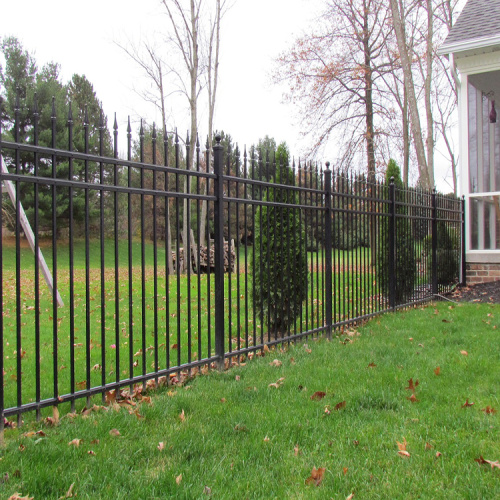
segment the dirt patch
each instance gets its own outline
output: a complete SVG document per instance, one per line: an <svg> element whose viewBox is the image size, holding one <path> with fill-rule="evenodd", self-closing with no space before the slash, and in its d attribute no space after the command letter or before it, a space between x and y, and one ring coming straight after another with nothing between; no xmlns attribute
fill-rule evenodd
<svg viewBox="0 0 500 500"><path fill-rule="evenodd" d="M447 296L453 300L464 302L490 303L495 304L500 304L500 281L495 281L493 282L483 283L470 286L459 287Z"/></svg>

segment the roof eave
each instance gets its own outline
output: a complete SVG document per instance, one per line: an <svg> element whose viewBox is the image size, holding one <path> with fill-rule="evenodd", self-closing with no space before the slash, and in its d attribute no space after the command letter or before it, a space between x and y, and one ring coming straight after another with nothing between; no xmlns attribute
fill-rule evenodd
<svg viewBox="0 0 500 500"><path fill-rule="evenodd" d="M438 55L456 54L458 53L477 50L479 49L488 48L496 45L500 45L500 34L496 34L489 36L449 43L445 42L437 51Z"/></svg>

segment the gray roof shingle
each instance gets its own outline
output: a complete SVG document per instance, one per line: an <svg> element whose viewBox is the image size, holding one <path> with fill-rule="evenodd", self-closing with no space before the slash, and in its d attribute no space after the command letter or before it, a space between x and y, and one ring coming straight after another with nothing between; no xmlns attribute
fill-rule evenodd
<svg viewBox="0 0 500 500"><path fill-rule="evenodd" d="M448 35L443 45L447 45L496 35L500 35L500 0L468 0L455 24Z"/></svg>

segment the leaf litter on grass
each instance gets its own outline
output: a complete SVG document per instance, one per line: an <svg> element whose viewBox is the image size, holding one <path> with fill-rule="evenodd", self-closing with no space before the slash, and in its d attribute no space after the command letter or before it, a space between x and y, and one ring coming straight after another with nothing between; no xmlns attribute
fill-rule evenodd
<svg viewBox="0 0 500 500"><path fill-rule="evenodd" d="M345 389L345 397L348 402L357 400L352 398L352 391L356 392L356 387L365 380L364 384L367 386L371 383L372 379L374 383L380 384L380 378L379 380L380 373L386 371L389 364L384 360L378 361L379 357L371 358L376 359L380 367L375 371L364 370L366 366L366 361L360 361L357 366L353 366L351 362L349 373L350 373L349 378L342 379L343 375L342 373L338 374L333 374L332 378L335 382L331 382L327 379L322 380L318 378L318 372L317 367L319 366L319 362L314 362L316 368L314 377L301 376L300 380L295 380L292 375L285 369L291 365L283 360L283 375L287 376L287 382L289 381L292 387L296 387L299 382L305 385L311 386L314 385L322 387L328 387L328 396L333 395L333 391L338 391L340 388ZM303 442L303 437L299 435L290 439L291 443L286 450L287 459L293 460L300 464L301 470L310 470L310 468L303 469L303 465L302 461L310 460L310 448L309 443ZM385 409L379 413L380 418L386 418L386 414L392 419L398 419L400 415L404 415L405 421L404 419L405 426L407 422L414 421L413 419L409 419L408 415L408 411L415 412L428 411L428 408L422 408L423 404L418 406L412 407L408 404L404 408L400 406L398 410L391 410L388 413ZM401 379L399 377L401 372L399 372L394 367L394 373L391 373L391 381L385 386L378 386L364 387L365 390L374 391L377 393L372 395L379 397L377 391L381 387L384 392L391 393L391 391L396 394L401 392ZM421 464L421 456L419 456L418 452L411 452L411 458L409 458L410 453L409 450L409 445L405 444L406 440L403 438L404 449L397 449L398 455L402 457L401 464L409 464L419 467ZM298 396L297 401L303 400L305 395L297 391L280 391L279 400L274 395L274 391L270 390L273 395L272 399L274 404L279 407L281 412L283 408L282 404L286 404L287 398ZM437 364L435 361L429 362L427 366L413 365L411 364L411 360L401 359L396 361L406 367L404 368L411 368L416 373L431 373L431 371ZM231 405L226 405L224 408L224 413L231 410L240 404L237 393L229 394L226 392L221 391L213 401L217 401L220 409L221 407L219 402L222 395L226 396ZM197 410L191 406L179 401L178 411L176 408L172 413L173 421L179 413L179 410L183 407L189 411L190 418L188 420L186 425L195 425L195 415ZM276 447L279 447L279 440L280 436L275 429L266 425L265 431L267 431L269 436L272 436L272 446L262 446L269 452ZM318 436L313 438L313 442L311 444L318 446L318 457L315 459L316 463L322 464L328 464L327 467L331 469L327 456L322 454L321 453L320 441L322 438ZM192 476L192 471L185 467L186 464L176 463L176 467L180 467L177 471L170 469L170 480L179 476L180 471L187 478ZM351 415L355 415L356 406L354 402L348 411L343 414L341 422L343 427L345 425L347 429L351 425L350 421L352 420ZM477 461L478 465L487 465L491 466L483 469L485 473L487 469L495 469L491 477L495 477L499 463L492 460L486 460L481 457L475 461ZM456 372L452 372L456 367L447 366L446 372L441 379L433 378L437 383L439 381L440 386L447 383L447 377L454 377L460 382L460 378L456 378ZM261 378L252 379L251 371L249 372L245 372L245 382L251 385L250 389L253 388L254 384L259 387L263 385L263 379ZM154 440L150 445L151 450L159 455L159 449L157 445L162 438L164 438L165 434L156 433L152 438ZM235 386L235 391L239 391L246 395L251 396L252 408L256 409L260 403L256 402L257 400L253 399L253 390L250 394L246 389L246 383L245 386L238 387L238 390ZM313 429L316 425L312 419L309 423L310 414L304 413L301 418L301 425L307 426L307 429ZM345 481L349 481L349 478L354 477L356 466L344 462L339 459L341 468L336 470L342 471L342 465L349 465L349 473L346 477ZM326 478L322 477L318 483L315 482L318 478L317 473L313 476L312 472L308 479L309 480L308 485L322 485L324 489L326 486L326 480L323 484L321 481ZM460 394L467 394L467 392L456 391L452 393L453 399L451 405L457 409L457 402L459 401L463 402ZM340 491L336 490L332 495L329 491L325 497L344 497L352 490L352 486L346 485L346 489L344 495L342 496ZM414 377L411 384L408 380L408 384L402 386L415 394L420 387L419 385L417 388L417 382ZM349 438L349 442L353 442L353 438L356 437L362 441L363 444L359 446L358 450L360 453L368 441L365 435L363 440L360 435L352 434ZM439 436L438 433L434 432L427 438L433 443L443 443L443 436ZM130 435L130 430L126 427L119 423L114 422L114 423L105 429L105 432L114 425L120 428L126 435ZM370 373L370 376L364 375L362 380L358 379L351 379L353 369L359 372L361 371L365 374ZM485 400L483 396L475 390L473 397L485 402L480 406L485 406L484 410L489 407L484 405L487 402L491 404L491 401ZM203 488L203 484L209 484L215 490L219 486L216 482L212 482L207 478L203 478L200 487ZM315 415L323 413L321 411L324 405L320 403L322 408L318 408L317 405L302 405L309 408L314 407ZM369 481L363 486L367 488L366 493L369 497L374 491ZM419 444L419 440L415 441L415 434L413 437L409 436L410 441L415 445L414 448L418 450ZM436 458L440 456L440 452L432 451L434 452L427 452L427 458L433 458L435 453ZM433 397L437 397L431 391L433 385L429 383L430 387L426 387L426 395L429 394ZM238 425L233 429L245 432L248 429L243 425ZM466 345L470 346L470 350L475 353L474 358L476 358L476 354L479 354L476 348L468 342ZM370 458L377 461L372 452L367 449L367 453L365 458ZM444 452L444 456L450 456L450 451L442 448L443 444L437 445ZM328 426L336 425L337 419L328 419ZM426 351L430 351L431 347L431 342L423 338L427 347ZM477 413L481 416L480 411L474 412L468 412L467 418L473 417ZM100 450L99 455L96 459L92 458L92 460L102 460L104 450ZM303 480L300 479L307 475L303 473L298 477L298 481L303 488ZM269 391L260 391L260 393L255 393L255 397L259 397L263 394L269 394ZM459 426L461 423L460 418L464 418L459 416L453 425ZM182 481L182 488L188 488L189 481ZM264 432L261 434L257 434L257 439L262 443ZM242 439L246 439L245 435L251 437L252 432L245 434L241 433ZM371 408L368 408L371 417L375 417L376 413L373 412ZM330 448L331 444L329 445L330 451L330 456L334 456L335 451ZM57 429L51 430L51 434L56 432L59 433L61 429ZM161 456L163 460L167 457L165 450ZM114 412L110 413L110 418L116 418L115 413ZM178 398L182 397L186 397L183 392L178 394ZM67 443L73 436L70 435L63 443ZM304 452L302 456L299 450L299 443ZM238 422L241 417L239 416L233 420L234 423ZM494 418L494 416L482 417L488 420ZM230 459L234 460L235 470L237 467L237 459ZM465 415L465 410L462 412L458 411L458 415ZM87 436L80 434L82 438L86 438L85 443L87 442ZM293 416L291 410L289 413L293 423ZM483 451L483 454L485 454L483 450L477 450L477 454L474 456L479 456L479 451ZM416 338L420 338L420 334L413 334ZM314 357L317 353L318 349L314 349ZM299 434L301 431L301 426L297 427ZM399 484L397 478L395 478L395 485ZM456 349L452 351L452 355L457 353ZM196 387L194 384L192 392L196 391ZM168 399L169 404L172 405L172 399ZM370 357L367 356L363 358L369 361ZM388 399L386 395L385 397L381 398L385 401ZM468 363L471 363L471 358L469 355ZM181 428L179 425L179 420L177 420L177 427ZM294 442L298 443L295 448L293 445ZM479 471L480 467L472 467ZM457 489L454 489L454 493L461 490ZM291 449L294 447L294 452L292 455ZM398 452L404 452L403 451L409 454L407 455ZM412 433L411 429L410 431L404 431L407 436L406 432ZM406 386L413 385L413 389ZM423 449L424 442L421 441L422 447ZM269 359L264 363L269 364ZM331 392L330 391L330 384L332 384ZM442 388L443 392L448 389ZM394 380L398 380L398 382L393 383ZM277 389L282 385L279 383ZM104 415L103 414L103 418L109 418ZM287 411L292 409L289 406ZM470 457L469 460L473 459L475 457ZM468 404L472 407L472 402ZM423 416L418 415L423 420ZM411 424L412 428L416 424ZM398 487L403 487L400 483ZM361 489L359 489L359 494L361 494ZM190 427L187 431L191 432ZM397 456L394 460L398 461ZM433 358L434 361L439 358ZM461 390L466 389L464 386ZM334 440L332 445L335 446ZM372 475L376 477L376 473ZM490 474L486 474L486 476L490 476ZM242 478L242 482L246 479ZM38 494L34 496L38 498ZM236 480L236 485L239 483ZM327 486L330 487L330 482ZM460 443L456 442L458 446ZM158 448L156 451L154 447ZM405 457L407 461L403 460ZM266 461L267 467L269 465ZM315 470L319 471L321 468ZM392 456L395 457L396 453ZM469 380L468 383L472 383ZM238 384L232 384L236 386ZM189 390L188 392L185 394L189 394ZM391 397L389 394L389 400ZM331 403L333 402L329 401L327 402ZM410 410L407 408L413 408ZM485 410L484 413L488 413ZM451 436L450 439L454 439ZM364 451L362 455L365 455ZM297 481L296 477L294 481ZM335 486L336 489L339 486ZM459 486L455 487L459 489ZM408 392L405 394L409 395ZM399 410L400 414L397 413ZM150 418L148 414L148 419ZM337 376L340 375L340 378ZM427 397L423 399L427 399Z"/></svg>

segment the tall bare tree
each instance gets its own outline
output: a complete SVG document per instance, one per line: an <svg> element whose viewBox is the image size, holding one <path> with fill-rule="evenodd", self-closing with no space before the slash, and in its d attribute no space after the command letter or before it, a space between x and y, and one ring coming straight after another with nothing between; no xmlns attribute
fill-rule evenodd
<svg viewBox="0 0 500 500"><path fill-rule="evenodd" d="M226 0L215 0L215 12L212 12L208 28L208 39L205 40L205 52L206 69L205 73L206 77L206 85L208 93L208 140L207 142L209 154L206 156L208 161L206 166L207 172L211 172L211 154L213 143L213 124L215 109L218 83L219 67L221 21L226 9ZM207 217L207 202L203 200L202 204L200 234L200 244L205 246L206 219ZM210 179L207 179L208 184Z"/></svg>
<svg viewBox="0 0 500 500"><path fill-rule="evenodd" d="M437 56L436 49L451 28L461 0L390 0L391 13L397 46L397 51L409 107L413 143L416 155L420 182L423 187L431 188L435 183L434 160L437 141L444 143L451 166L454 189L456 191L456 171L457 159L453 151L450 135L451 121L457 105L455 82L446 71L443 61Z"/></svg>
<svg viewBox="0 0 500 500"><path fill-rule="evenodd" d="M188 99L190 112L189 157L186 166L187 170L192 170L198 131L198 98L201 90L200 81L200 13L203 0L189 0L189 4L180 0L161 0L165 8L173 34L168 39L169 45L175 48L177 54L182 61L189 76L187 82L183 75L175 66L171 66L172 71L177 75L181 90ZM182 238L185 248L189 238L189 206L187 198L183 200L183 223ZM190 184L187 175L184 184L184 192L189 192ZM189 266L192 259L186 258L186 262Z"/></svg>
<svg viewBox="0 0 500 500"><path fill-rule="evenodd" d="M380 0L330 0L319 22L315 25L314 32L297 40L291 49L279 57L275 82L289 82L288 100L300 106L303 123L314 140L311 152L315 153L330 136L340 137L344 146L337 164L345 169L359 163L359 153L365 160L370 181L375 178L377 161L377 132L380 128L379 116L382 108L379 93L379 80L390 68L384 58L384 48L390 28L387 9Z"/></svg>
<svg viewBox="0 0 500 500"><path fill-rule="evenodd" d="M198 109L200 93L206 85L208 92L208 147L211 152L213 135L213 122L217 91L219 64L221 20L226 7L226 1L216 0L214 5L210 4L205 0L189 0L189 7L185 1L177 0L162 0L168 16L173 35L167 39L169 44L174 47L189 77L184 79L184 73L174 67L170 68L176 73L181 90L187 98L189 103L191 124L190 137L190 161L187 168L192 170L195 157L195 147L198 135ZM202 208L200 231L200 244L204 243L206 228L206 219L207 205L204 201ZM189 222L187 200L184 204L183 231L183 241L187 243ZM210 153L208 159L207 171L210 171Z"/></svg>
<svg viewBox="0 0 500 500"><path fill-rule="evenodd" d="M301 107L302 114L311 134L316 138L312 151L314 152L332 136L340 137L341 155L337 165L346 170L361 163L360 156L364 159L370 183L375 182L377 159L377 133L383 126L379 118L383 106L380 96L379 81L391 67L384 58L387 35L391 33L388 12L384 4L378 0L330 0L319 24L315 26L314 32L297 40L291 50L281 55L275 81L290 83L289 98ZM373 262L376 257L376 223L371 220L370 242Z"/></svg>
<svg viewBox="0 0 500 500"><path fill-rule="evenodd" d="M407 95L411 121L412 136L417 158L419 175L423 187L428 188L433 186L435 180L431 176L432 171L429 167L425 152L419 109L415 87L411 56L408 46L406 42L406 38L402 7L402 0L390 0L390 5L392 18L403 74L405 90Z"/></svg>
<svg viewBox="0 0 500 500"><path fill-rule="evenodd" d="M139 45L129 42L128 45L117 44L131 59L137 63L144 73L153 84L153 91L147 89L135 90L144 100L153 104L161 113L162 119L163 137L166 138L168 133L167 129L166 102L167 95L166 86L166 65L161 56L161 52L155 45L148 41L145 41ZM166 209L166 217L167 225L166 230L168 273L173 274L174 270L172 254L171 250L172 246L172 238L169 206L167 202ZM164 188L168 191L168 185Z"/></svg>

